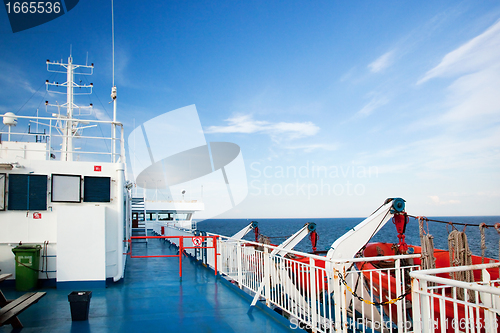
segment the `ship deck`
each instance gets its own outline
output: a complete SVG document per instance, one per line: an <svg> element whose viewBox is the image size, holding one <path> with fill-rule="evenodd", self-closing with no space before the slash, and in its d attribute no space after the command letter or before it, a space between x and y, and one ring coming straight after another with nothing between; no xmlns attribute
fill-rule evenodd
<svg viewBox="0 0 500 333"><path fill-rule="evenodd" d="M249 313L249 301L220 277L214 277L214 271L189 258L183 257L183 278L179 278L178 258L128 258L125 276L122 282L111 284L106 288L92 290L92 295L88 321L72 322L67 294L73 290L49 289L40 290L47 292L46 296L18 316L24 326L22 333L33 332L157 332L161 330L184 332L290 332L289 323L270 310L255 309ZM176 248L163 240L153 239L146 244L133 243L134 255L176 254ZM2 290L7 298L16 298L24 293L6 289L2 286ZM0 332L12 332L12 327L9 325L0 327Z"/></svg>

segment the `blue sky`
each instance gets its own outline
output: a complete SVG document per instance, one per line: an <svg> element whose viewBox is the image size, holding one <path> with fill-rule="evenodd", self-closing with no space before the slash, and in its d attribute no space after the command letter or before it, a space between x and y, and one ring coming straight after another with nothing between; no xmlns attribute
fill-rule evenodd
<svg viewBox="0 0 500 333"><path fill-rule="evenodd" d="M286 1L155 1L115 1L116 82L118 89L120 118L129 133L133 127L167 111L195 103L208 141L234 142L241 147L247 173L249 192L246 200L222 217L335 217L366 216L388 197L404 197L410 214L433 216L466 215L500 215L500 81L500 3L493 1ZM80 2L72 11L49 23L15 34L11 32L5 11L0 14L0 112L12 111L21 114L32 114L44 96L45 60L67 59L71 45L75 62L84 63L87 55L96 66L92 79L97 97L92 97L100 118L112 113L108 104L111 82L111 41L110 2L88 0Z"/></svg>

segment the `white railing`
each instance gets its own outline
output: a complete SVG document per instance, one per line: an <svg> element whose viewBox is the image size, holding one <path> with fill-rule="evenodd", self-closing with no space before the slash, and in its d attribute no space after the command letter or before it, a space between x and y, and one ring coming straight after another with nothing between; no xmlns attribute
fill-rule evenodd
<svg viewBox="0 0 500 333"><path fill-rule="evenodd" d="M218 271L241 288L252 295L259 294L258 298L271 308L279 308L290 321L290 328L299 327L309 329L314 332L346 332L350 331L409 332L413 330L410 313L408 298L402 295L409 295L409 273L418 267L414 265L403 265L403 261L408 261L420 255L389 256L370 258L359 258L347 260L330 260L320 256L290 250L286 256L270 254L275 247L243 240L234 240L220 235L218 249ZM394 264L387 268L377 268L371 264L383 262ZM207 263L213 267L213 257L209 254Z"/></svg>
<svg viewBox="0 0 500 333"><path fill-rule="evenodd" d="M413 319L416 332L484 332L488 333L499 332L500 298L499 280L490 280L490 272L498 276L499 263L477 265L442 268L415 272L411 273L412 279ZM459 281L449 278L450 274L466 271L475 271L477 275L481 274L481 281L472 283Z"/></svg>
<svg viewBox="0 0 500 333"><path fill-rule="evenodd" d="M66 152L74 155L76 160L81 156L84 161L86 156L91 155L95 158L103 157L108 161L114 162L119 161L125 162L124 128L122 124L118 122L94 120L70 119L74 124L78 123L83 124L77 134L73 135L74 143L78 143L81 149L74 149ZM31 124L37 124L41 127L47 129L43 132L35 132L31 133L27 132L28 124L20 124L13 129L22 128L24 132L12 131L12 127L8 127L8 131L0 131L0 135L3 141L28 142L45 142L46 146L44 150L47 160L54 159L59 159L57 155L62 153L62 149L56 149L53 147L60 147L62 142L66 136L59 133L57 129L58 122L62 120L66 121L69 120L65 118L59 119L50 117L22 116L15 115L15 118L26 120ZM109 134L104 134L101 130L97 131L94 128L95 135L83 135L82 130L89 129L101 125L105 125L110 126ZM29 148L17 149L9 147L8 151L16 151L24 153L29 152L39 153L40 149L34 150L30 150ZM111 133L115 127L120 127L120 137L113 138ZM120 148L114 153L110 151L114 141L120 143ZM102 148L107 146L108 141L110 152ZM6 115L0 115L2 118Z"/></svg>
<svg viewBox="0 0 500 333"><path fill-rule="evenodd" d="M217 244L218 254L217 267L214 267L214 250L193 250L189 253L207 264L240 288L270 308L279 308L284 316L289 319L291 328L302 328L314 332L442 332L483 332L487 333L500 332L498 320L500 315L500 280L490 280L490 275L498 277L499 263L435 269L423 271L411 263L421 255L382 256L341 260L330 260L324 257L290 250L284 257L272 254L274 246L220 236ZM481 282L469 283L454 280L448 277L450 273L470 270L482 277ZM194 235L186 230L166 228L166 235Z"/></svg>

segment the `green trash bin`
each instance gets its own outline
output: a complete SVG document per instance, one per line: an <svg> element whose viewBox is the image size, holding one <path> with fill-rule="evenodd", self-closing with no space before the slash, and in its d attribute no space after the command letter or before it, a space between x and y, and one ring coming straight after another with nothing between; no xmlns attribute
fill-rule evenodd
<svg viewBox="0 0 500 333"><path fill-rule="evenodd" d="M16 290L21 291L27 291L32 289L36 287L38 279L39 271L39 266L41 245L19 245L12 249L12 251L15 255L16 277Z"/></svg>

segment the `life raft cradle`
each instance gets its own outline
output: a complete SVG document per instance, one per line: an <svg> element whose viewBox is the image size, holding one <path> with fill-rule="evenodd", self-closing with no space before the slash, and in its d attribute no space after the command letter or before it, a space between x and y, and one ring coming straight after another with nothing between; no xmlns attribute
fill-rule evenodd
<svg viewBox="0 0 500 333"><path fill-rule="evenodd" d="M484 263L486 245L485 244L485 229L490 228L494 228L500 237L500 222L493 225L488 225L484 223L477 224L454 222L444 221L426 218L428 217L410 215L406 213L401 213L393 215L393 223L395 224L398 235L399 243L394 245L398 253L403 254L408 251L408 246L405 241L405 235L406 227L409 221L409 217L419 220L421 226L423 221L430 222L428 221L447 224L447 231L449 224L454 230L458 230L455 225L464 225L463 232L465 233L466 226L474 226L479 227L481 236L482 263ZM392 299L381 302L376 302L362 298L348 285L344 277L340 271L336 271L341 282L352 295L360 301L370 305L381 306L393 304L407 297L411 292L411 288L407 288L404 293ZM500 238L499 239L499 260L500 258ZM312 236L310 241L313 242Z"/></svg>

